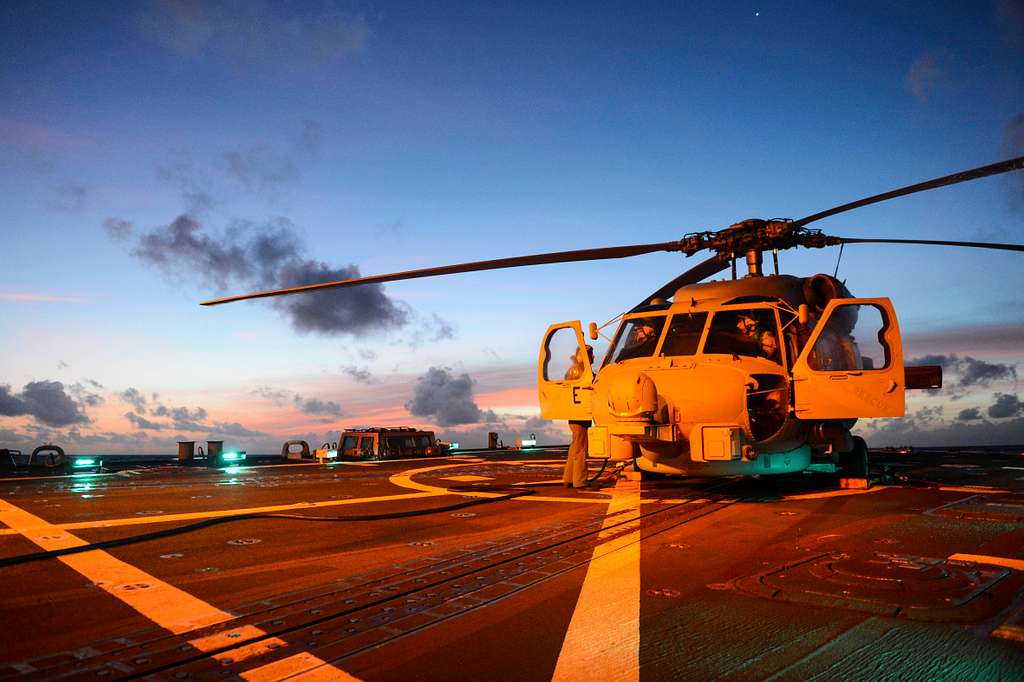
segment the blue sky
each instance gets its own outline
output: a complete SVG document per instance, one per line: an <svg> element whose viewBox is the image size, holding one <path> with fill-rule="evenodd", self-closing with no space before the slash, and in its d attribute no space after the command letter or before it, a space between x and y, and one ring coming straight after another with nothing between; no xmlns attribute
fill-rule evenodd
<svg viewBox="0 0 1024 682"><path fill-rule="evenodd" d="M688 266L680 255L663 254L611 262L542 267L391 284L347 312L310 318L261 302L203 310L196 302L218 294L240 293L268 281L248 253L230 250L259 232L292 249L272 262L296 274L356 267L364 274L546 251L666 240L751 217L798 217L866 195L1024 153L1024 4L1001 0L990 3L763 3L539 4L287 2L6 3L0 13L0 179L7 201L0 228L0 388L0 445L54 439L84 450L168 451L175 438L217 436L260 451L296 434L319 440L345 424L419 422L473 443L483 432L562 434L535 419L534 367L539 339L549 323L570 319L606 321ZM907 420L861 424L873 442L1024 441L1016 368L1024 358L1023 276L1019 254L863 245L846 249L839 274L856 294L894 299L910 356L944 355L948 388L940 395L914 395ZM1019 173L904 198L822 221L818 227L841 236L969 239L1024 242L1024 180ZM163 235L183 217L200 243L224 248L200 253L163 241L160 262L140 248L146 235ZM835 269L836 249L782 254L783 268L799 276ZM408 414L430 368L445 368L451 380L430 411Z"/></svg>

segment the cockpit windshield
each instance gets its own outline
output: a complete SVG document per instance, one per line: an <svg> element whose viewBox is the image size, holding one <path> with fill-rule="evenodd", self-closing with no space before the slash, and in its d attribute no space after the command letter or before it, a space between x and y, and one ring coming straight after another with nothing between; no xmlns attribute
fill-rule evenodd
<svg viewBox="0 0 1024 682"><path fill-rule="evenodd" d="M665 324L666 317L662 315L627 319L620 328L615 340L610 349L604 364L619 362L625 360L642 357L648 357L653 355Z"/></svg>
<svg viewBox="0 0 1024 682"><path fill-rule="evenodd" d="M704 349L705 354L727 354L754 357L761 357L781 364L779 334L773 309L743 309L719 311L714 314Z"/></svg>

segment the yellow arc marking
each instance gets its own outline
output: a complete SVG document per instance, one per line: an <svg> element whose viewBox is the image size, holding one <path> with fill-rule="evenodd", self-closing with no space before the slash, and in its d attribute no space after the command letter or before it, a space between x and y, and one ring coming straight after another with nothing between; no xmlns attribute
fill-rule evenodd
<svg viewBox="0 0 1024 682"><path fill-rule="evenodd" d="M454 491L444 487L431 485L414 481L413 476L430 472L467 466L466 462L442 465L406 470L390 477L388 481L397 486L420 491L425 493L459 495L484 498L497 497L507 494L503 492L468 491L460 490ZM603 494L599 497L563 497L538 495L534 494L511 499L525 501L608 504L609 498ZM488 464L503 465L515 465L520 466L525 462L519 461L495 461ZM549 464L553 460L533 460L528 464Z"/></svg>

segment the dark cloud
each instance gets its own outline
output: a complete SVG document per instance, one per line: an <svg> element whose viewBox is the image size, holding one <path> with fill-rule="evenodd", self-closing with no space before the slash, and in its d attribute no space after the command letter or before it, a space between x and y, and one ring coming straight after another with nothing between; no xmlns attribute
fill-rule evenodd
<svg viewBox="0 0 1024 682"><path fill-rule="evenodd" d="M10 385L6 385L0 384L0 416L20 416L27 413L26 407L21 399L12 393Z"/></svg>
<svg viewBox="0 0 1024 682"><path fill-rule="evenodd" d="M133 226L131 222L120 218L110 217L105 220L103 224L104 229L110 239L116 242L125 242L131 237L133 230Z"/></svg>
<svg viewBox="0 0 1024 682"><path fill-rule="evenodd" d="M68 392L72 395L79 404L85 407L95 407L102 404L106 401L102 396L87 389L85 385L79 382L68 386Z"/></svg>
<svg viewBox="0 0 1024 682"><path fill-rule="evenodd" d="M277 405L283 405L290 399L290 393L285 390L275 389L269 386L260 386L250 392L252 394L271 401Z"/></svg>
<svg viewBox="0 0 1024 682"><path fill-rule="evenodd" d="M1013 394L996 393L994 403L988 407L987 412L989 417L997 419L1003 419L1017 416L1024 413L1024 403L1021 402L1017 395Z"/></svg>
<svg viewBox="0 0 1024 682"><path fill-rule="evenodd" d="M76 212L81 210L85 207L88 196L88 191L83 185L72 183L67 183L52 188L50 198L47 202L47 206L53 210L63 212Z"/></svg>
<svg viewBox="0 0 1024 682"><path fill-rule="evenodd" d="M140 430L162 430L169 425L163 423L149 420L142 416L133 412L126 412L123 416L132 424L135 429Z"/></svg>
<svg viewBox="0 0 1024 682"><path fill-rule="evenodd" d="M320 414L338 417L342 416L343 412L339 404L332 401L326 401L314 398L306 398L296 395L294 398L294 402L302 412L309 414Z"/></svg>
<svg viewBox="0 0 1024 682"><path fill-rule="evenodd" d="M357 336L363 336L373 331L385 331L399 328L407 324L411 314L408 306L390 299L379 285L365 285L358 287L328 291L320 291L275 299L273 304L289 317L294 329L302 334L312 332L322 334L348 333ZM353 279L361 276L359 268L353 264L343 268L331 268L327 264L314 260L304 260L292 263L280 269L274 287L287 288L312 283Z"/></svg>
<svg viewBox="0 0 1024 682"><path fill-rule="evenodd" d="M144 35L174 54L187 59L212 58L242 69L262 74L293 75L333 64L364 49L370 34L369 25L364 17L346 11L340 3L330 1L298 4L272 2L268 0L250 0L246 2L231 2L224 0L153 0L145 5L137 17L137 26Z"/></svg>
<svg viewBox="0 0 1024 682"><path fill-rule="evenodd" d="M0 416L19 416L28 415L47 425L57 427L89 423L89 419L82 409L82 405L66 392L63 384L58 381L34 381L25 385L20 394L13 394L9 385L0 385Z"/></svg>
<svg viewBox="0 0 1024 682"><path fill-rule="evenodd" d="M968 356L961 357L956 354L946 355L927 355L907 361L907 366L928 365L940 365L944 371L958 375L959 381L955 385L960 387L983 386L995 381L1006 380L1016 380L1017 376L1015 365L1009 364L993 363Z"/></svg>
<svg viewBox="0 0 1024 682"><path fill-rule="evenodd" d="M208 425L201 423L207 418L208 414L204 408L200 407L192 409L185 407L170 407L160 404L151 409L150 414L153 416L170 418L173 428L188 431L197 431L210 429Z"/></svg>
<svg viewBox="0 0 1024 682"><path fill-rule="evenodd" d="M1012 445L1024 443L1024 416L1013 419L1005 419L993 422L982 420L977 423L956 422L948 425L924 425L912 419L884 419L859 422L855 432L863 436L871 447L896 446L907 444L930 447L984 445Z"/></svg>
<svg viewBox="0 0 1024 682"><path fill-rule="evenodd" d="M973 421L980 420L983 418L979 408L968 408L960 411L954 421Z"/></svg>
<svg viewBox="0 0 1024 682"><path fill-rule="evenodd" d="M70 365L62 360L59 360L57 365L57 369L60 370L70 368Z"/></svg>
<svg viewBox="0 0 1024 682"><path fill-rule="evenodd" d="M122 401L131 405L136 413L141 414L145 412L147 402L145 396L134 387L129 387L117 395Z"/></svg>
<svg viewBox="0 0 1024 682"><path fill-rule="evenodd" d="M358 352L359 357L365 360L373 360L377 358L377 353L371 349L359 349Z"/></svg>
<svg viewBox="0 0 1024 682"><path fill-rule="evenodd" d="M918 420L924 423L936 421L940 420L943 414L943 407L940 405L933 405L935 406L921 408L916 411L913 416Z"/></svg>
<svg viewBox="0 0 1024 682"><path fill-rule="evenodd" d="M217 422L212 427L211 437L266 437L268 434L250 429L237 422Z"/></svg>
<svg viewBox="0 0 1024 682"><path fill-rule="evenodd" d="M246 279L251 277L251 265L245 260L246 254L245 246L228 239L218 241L202 232L202 227L196 219L188 215L181 215L165 227L152 231L141 236L132 252L134 256L163 270L167 276L181 278L186 268L190 276L198 272L200 276L223 290L232 279Z"/></svg>
<svg viewBox="0 0 1024 682"><path fill-rule="evenodd" d="M468 374L453 375L449 367L431 367L416 383L413 399L404 406L414 416L432 418L439 426L446 426L497 421L497 415L492 410L482 411L475 402L473 392L473 381Z"/></svg>
<svg viewBox="0 0 1024 682"><path fill-rule="evenodd" d="M83 381L88 384L97 389L101 390L105 388L104 385L95 380L88 378L83 379Z"/></svg>
<svg viewBox="0 0 1024 682"><path fill-rule="evenodd" d="M182 214L168 225L141 236L132 252L134 256L162 270L170 279L181 280L184 272L198 273L204 283L223 291L230 286L267 289L286 288L321 282L357 278L361 273L356 265L336 269L320 261L299 257L300 246L291 221L281 217L262 225L238 220L217 238L208 234L196 218ZM389 298L380 285L365 285L350 289L322 291L274 299L273 305L284 314L296 331L303 333L364 335L376 331L385 331L405 326L411 314L407 306Z"/></svg>
<svg viewBox="0 0 1024 682"><path fill-rule="evenodd" d="M1017 376L1015 365L992 363L965 356L959 366L960 378L959 385L963 387L977 385L984 385L997 380L1016 380Z"/></svg>
<svg viewBox="0 0 1024 682"><path fill-rule="evenodd" d="M367 368L361 368L354 365L350 365L348 366L342 367L342 372L353 378L357 383L366 384L373 384L378 382Z"/></svg>

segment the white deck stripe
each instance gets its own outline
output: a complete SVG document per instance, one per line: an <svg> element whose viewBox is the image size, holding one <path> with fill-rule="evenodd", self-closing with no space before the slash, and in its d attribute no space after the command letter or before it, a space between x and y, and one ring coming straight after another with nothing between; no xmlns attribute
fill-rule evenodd
<svg viewBox="0 0 1024 682"><path fill-rule="evenodd" d="M553 675L552 681L592 679L634 682L639 679L640 551L640 483L620 479L614 489L604 527L630 520L637 525L635 531L609 540L595 548ZM605 530L599 538L608 536Z"/></svg>
<svg viewBox="0 0 1024 682"><path fill-rule="evenodd" d="M233 620L234 616L101 550L92 550L56 558L88 579L94 584L161 627L175 634L182 634L204 627ZM47 551L83 546L88 543L63 529L13 505L9 501L0 499L3 513L0 519L13 530ZM264 636L265 632L254 626L243 627L192 640L188 643L200 651L209 651ZM264 653L272 648L271 644L282 646L286 643L275 637L213 657L237 661ZM314 679L349 680L356 679L316 658L324 668L324 674L330 673L335 676Z"/></svg>

